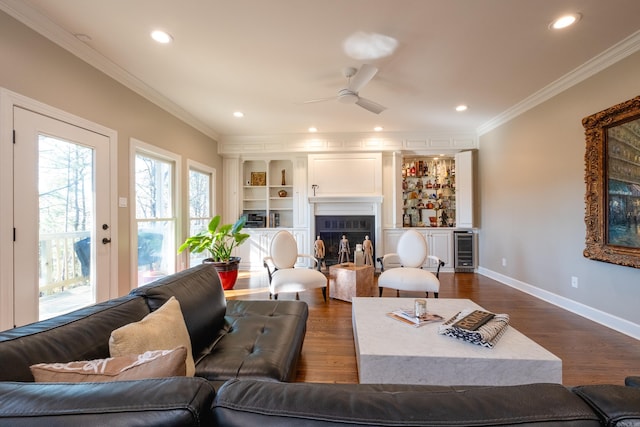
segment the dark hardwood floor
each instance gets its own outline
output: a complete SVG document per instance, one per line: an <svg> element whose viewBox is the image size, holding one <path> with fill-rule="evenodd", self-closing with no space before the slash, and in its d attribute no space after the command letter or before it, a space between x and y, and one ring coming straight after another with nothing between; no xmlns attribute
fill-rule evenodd
<svg viewBox="0 0 640 427"><path fill-rule="evenodd" d="M584 384L623 384L625 376L640 375L640 341L615 331L481 275L470 273L442 273L441 278L440 298L468 298L490 311L509 314L511 325L563 360L563 383L568 386ZM351 319L351 303L330 299L325 303L319 290L300 293L300 299L309 304L309 318L297 378L299 382L358 383ZM268 299L266 272L241 272L235 290L227 292L227 299ZM282 294L280 299L295 299L295 294ZM385 290L383 296L395 297L395 291ZM420 295L402 292L401 297L414 297Z"/></svg>

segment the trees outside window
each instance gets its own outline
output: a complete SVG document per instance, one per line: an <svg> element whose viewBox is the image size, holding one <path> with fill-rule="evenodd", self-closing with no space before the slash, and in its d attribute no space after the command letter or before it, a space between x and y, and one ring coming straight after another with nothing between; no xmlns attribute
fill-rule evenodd
<svg viewBox="0 0 640 427"><path fill-rule="evenodd" d="M135 220L137 227L136 241L137 247L137 286L141 285L176 271L176 216L177 167L180 157L136 141L134 182L135 200Z"/></svg>
<svg viewBox="0 0 640 427"><path fill-rule="evenodd" d="M211 219L214 215L213 205L212 201L215 200L213 194L215 170L194 162L190 162L189 171L189 235L192 236L204 230ZM194 266L202 262L208 255L204 252L199 254L189 254L189 267Z"/></svg>

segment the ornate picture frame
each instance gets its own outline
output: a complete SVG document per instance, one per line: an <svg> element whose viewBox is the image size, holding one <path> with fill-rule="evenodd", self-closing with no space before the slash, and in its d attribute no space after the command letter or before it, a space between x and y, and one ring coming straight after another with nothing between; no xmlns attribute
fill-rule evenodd
<svg viewBox="0 0 640 427"><path fill-rule="evenodd" d="M586 258L632 267L640 268L640 96L584 118L582 122L585 132L586 143L585 162L585 182L586 186L585 203L586 245L583 253Z"/></svg>
<svg viewBox="0 0 640 427"><path fill-rule="evenodd" d="M266 184L266 172L251 172L251 176L250 185L253 186L265 186Z"/></svg>

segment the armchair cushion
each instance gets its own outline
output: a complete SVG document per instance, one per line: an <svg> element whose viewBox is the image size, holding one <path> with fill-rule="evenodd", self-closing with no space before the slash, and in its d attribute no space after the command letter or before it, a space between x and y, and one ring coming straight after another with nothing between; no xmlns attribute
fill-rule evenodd
<svg viewBox="0 0 640 427"><path fill-rule="evenodd" d="M392 268L381 273L378 279L378 285L381 287L386 287L406 291L439 292L439 281L434 274L426 270L415 268Z"/></svg>
<svg viewBox="0 0 640 427"><path fill-rule="evenodd" d="M287 269L277 270L273 273L270 287L272 295L282 292L300 292L309 289L327 287L327 279L325 275L315 270L301 268L291 269Z"/></svg>

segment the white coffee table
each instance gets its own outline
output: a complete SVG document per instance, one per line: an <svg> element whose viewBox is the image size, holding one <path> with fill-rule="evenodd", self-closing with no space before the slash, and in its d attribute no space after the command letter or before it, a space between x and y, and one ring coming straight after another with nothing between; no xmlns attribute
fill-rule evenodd
<svg viewBox="0 0 640 427"><path fill-rule="evenodd" d="M387 313L401 308L412 309L414 298L376 298L354 297L352 301L352 319L359 378L360 383L422 384L443 385L513 385L539 382L562 383L562 360L510 326L493 348L487 348L437 333L440 321L416 328L389 317ZM463 309L484 309L468 299L440 299L428 298L427 303L428 312L439 313L446 321Z"/></svg>

